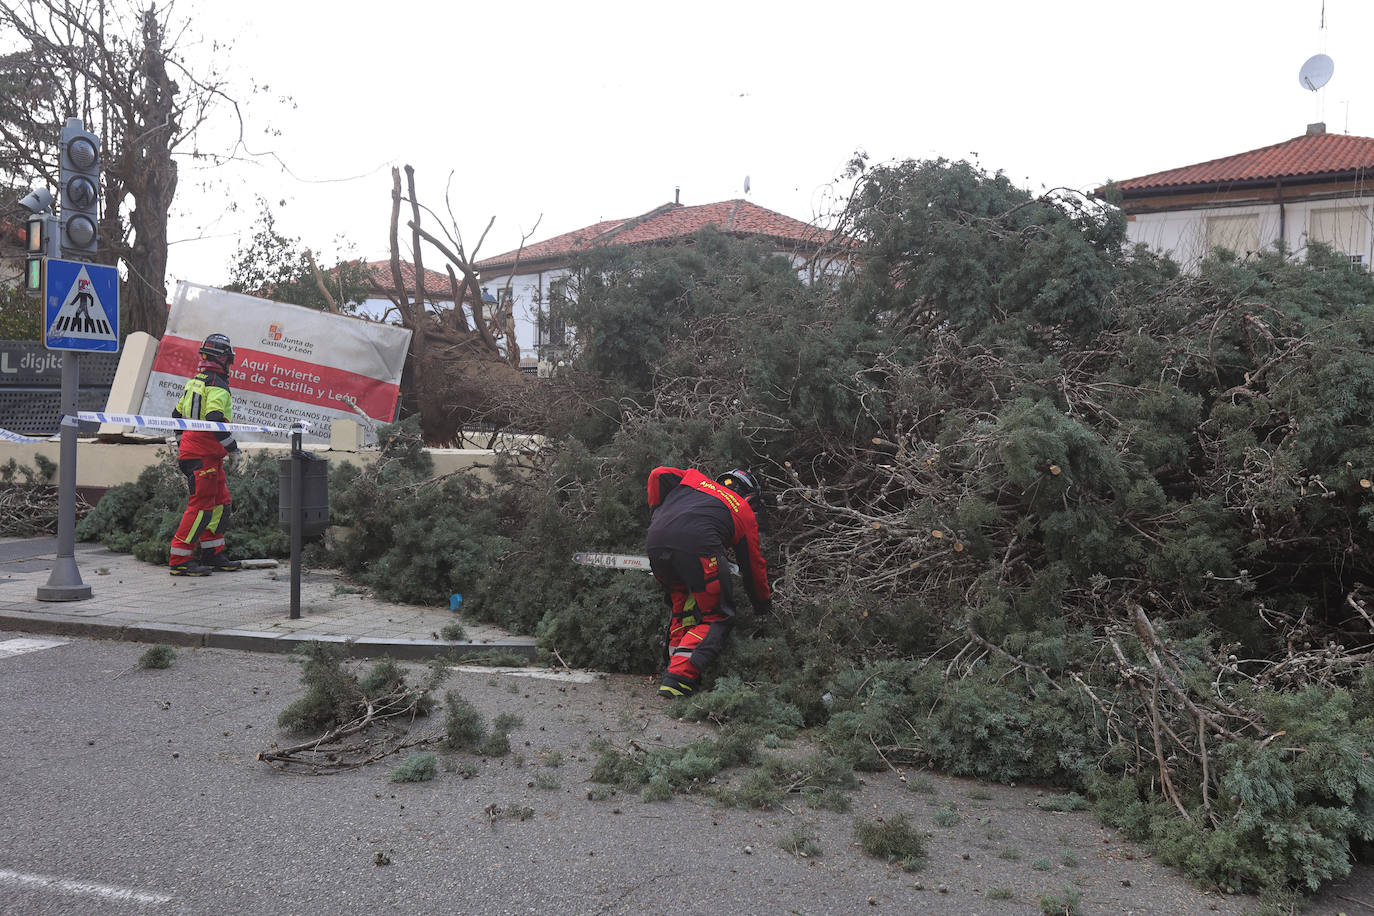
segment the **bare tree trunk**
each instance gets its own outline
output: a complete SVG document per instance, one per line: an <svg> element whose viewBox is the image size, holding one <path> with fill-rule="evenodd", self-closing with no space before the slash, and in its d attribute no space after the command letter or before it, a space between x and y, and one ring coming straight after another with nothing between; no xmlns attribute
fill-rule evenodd
<svg viewBox="0 0 1374 916"><path fill-rule="evenodd" d="M121 297L129 329L145 331L159 338L165 332L168 303L165 277L168 257L167 221L178 183L177 165L172 156L172 144L180 133L176 101L177 87L167 72L162 30L154 7L142 12L141 94L133 100L134 117L126 121L123 148L126 184L137 203L128 216L133 233L133 244L124 254L130 272Z"/></svg>
<svg viewBox="0 0 1374 916"><path fill-rule="evenodd" d="M410 302L401 268L399 244L399 217L402 198L400 171L393 166L392 206L389 233L390 268L392 275L392 290L389 295L398 312L403 326L413 330L408 357L404 366L401 384L401 415L405 417L419 413L418 391L422 374L418 368L419 363L417 348L421 346L416 313Z"/></svg>
<svg viewBox="0 0 1374 916"><path fill-rule="evenodd" d="M318 267L312 251L307 248L305 254L308 262L317 288L325 300L327 310L333 313L340 313L341 309L329 289L324 276ZM340 284L342 295L342 280Z"/></svg>

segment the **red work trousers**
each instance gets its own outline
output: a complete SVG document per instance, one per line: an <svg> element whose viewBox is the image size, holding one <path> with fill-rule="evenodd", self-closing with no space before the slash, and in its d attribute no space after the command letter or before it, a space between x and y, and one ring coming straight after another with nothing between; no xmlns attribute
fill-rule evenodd
<svg viewBox="0 0 1374 916"><path fill-rule="evenodd" d="M198 545L204 558L224 550L225 544L224 531L231 508L231 501L223 466L223 457L217 458L179 459L178 465L188 481L189 493L187 507L171 543L169 564L175 566L190 562Z"/></svg>
<svg viewBox="0 0 1374 916"><path fill-rule="evenodd" d="M656 576L668 589L672 610L668 631L668 663L664 683L677 679L696 685L703 673L718 657L734 624L733 598L730 580L720 576L722 568L729 569L724 558L690 556L680 551L666 551L650 556L651 568Z"/></svg>

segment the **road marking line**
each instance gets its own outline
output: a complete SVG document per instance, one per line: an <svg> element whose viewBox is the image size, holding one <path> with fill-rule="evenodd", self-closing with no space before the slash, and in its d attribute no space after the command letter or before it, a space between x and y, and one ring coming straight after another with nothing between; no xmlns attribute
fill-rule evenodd
<svg viewBox="0 0 1374 916"><path fill-rule="evenodd" d="M145 892L123 887L35 874L29 874L0 869L0 886L23 887L33 887L77 895L92 896L111 901L163 904L171 902L174 898L167 895Z"/></svg>
<svg viewBox="0 0 1374 916"><path fill-rule="evenodd" d="M578 683L590 683L596 681L596 675L579 672L561 672L530 668L494 666L468 665L449 666L451 670L469 673L478 673L495 674Z"/></svg>
<svg viewBox="0 0 1374 916"><path fill-rule="evenodd" d="M8 657L55 647L68 644L72 640L59 639L16 638L0 641L0 658Z"/></svg>

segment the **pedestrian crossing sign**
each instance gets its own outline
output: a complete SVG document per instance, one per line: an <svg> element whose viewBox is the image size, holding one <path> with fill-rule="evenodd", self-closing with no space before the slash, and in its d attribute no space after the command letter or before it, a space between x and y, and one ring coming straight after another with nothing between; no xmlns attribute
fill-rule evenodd
<svg viewBox="0 0 1374 916"><path fill-rule="evenodd" d="M115 267L48 258L44 287L45 345L49 350L65 350L117 352L119 343L118 273Z"/></svg>

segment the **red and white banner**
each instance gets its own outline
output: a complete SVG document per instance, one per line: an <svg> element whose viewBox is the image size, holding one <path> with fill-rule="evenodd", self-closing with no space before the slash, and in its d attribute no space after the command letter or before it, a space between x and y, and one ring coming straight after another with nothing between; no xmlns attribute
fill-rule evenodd
<svg viewBox="0 0 1374 916"><path fill-rule="evenodd" d="M234 422L286 428L298 419L311 423L305 442L328 443L329 420L339 417L361 421L348 400L374 421L392 422L397 405L401 377L412 331L403 328L267 300L180 281L170 308L166 332L159 344L140 413L151 416L170 416L187 380L197 371L199 345L211 333L227 334L235 350L235 362L230 371ZM280 441L282 436L249 434L236 437L243 441Z"/></svg>

